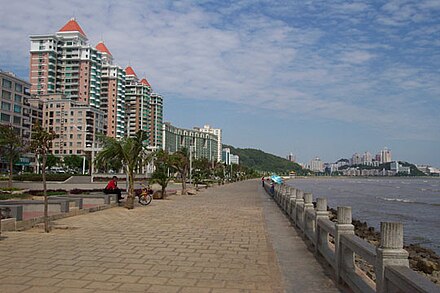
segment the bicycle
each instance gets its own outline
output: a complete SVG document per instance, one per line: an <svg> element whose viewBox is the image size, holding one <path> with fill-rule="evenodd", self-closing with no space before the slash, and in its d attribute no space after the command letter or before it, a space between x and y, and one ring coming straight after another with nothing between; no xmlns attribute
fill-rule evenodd
<svg viewBox="0 0 440 293"><path fill-rule="evenodd" d="M141 194L138 195L138 202L143 205L148 205L152 202L153 196L153 191L148 184L148 186L143 185L145 184L140 183L141 187L142 185Z"/></svg>

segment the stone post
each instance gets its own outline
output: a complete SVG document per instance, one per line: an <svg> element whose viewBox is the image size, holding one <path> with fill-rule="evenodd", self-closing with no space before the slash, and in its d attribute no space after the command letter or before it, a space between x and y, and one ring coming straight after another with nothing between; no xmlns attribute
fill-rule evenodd
<svg viewBox="0 0 440 293"><path fill-rule="evenodd" d="M289 209L288 213L291 220L295 221L295 210L296 206L295 205L297 190L296 188L292 188L291 193L289 200Z"/></svg>
<svg viewBox="0 0 440 293"><path fill-rule="evenodd" d="M380 230L381 236L380 246L376 250L377 253L375 270L376 274L376 292L383 293L388 291L384 275L386 266L392 265L395 266L402 266L409 267L408 252L403 249L403 224L399 223L381 222Z"/></svg>
<svg viewBox="0 0 440 293"><path fill-rule="evenodd" d="M341 243L341 239L342 235L350 235L354 234L354 227L352 224L352 212L351 207L337 207L337 223L335 226L335 258L336 276L337 282L341 282L341 276L343 271L354 271L355 266L354 261L354 252L345 247Z"/></svg>
<svg viewBox="0 0 440 293"><path fill-rule="evenodd" d="M288 202L291 195L291 189L290 187L286 187L286 191L284 200L283 201L283 209L286 214L288 211L288 203L290 202Z"/></svg>
<svg viewBox="0 0 440 293"><path fill-rule="evenodd" d="M304 205L304 201L303 196L304 195L303 191L299 190L297 190L296 203L295 216L295 220L296 226L300 228L301 229L303 229L302 216L303 218L302 214Z"/></svg>
<svg viewBox="0 0 440 293"><path fill-rule="evenodd" d="M317 239L314 236L314 219L312 218L307 217L307 215L308 211L312 211L314 210L313 201L313 197L312 193L305 193L304 196L304 213L303 217L304 221L304 231L307 236L307 233L314 242Z"/></svg>
<svg viewBox="0 0 440 293"><path fill-rule="evenodd" d="M315 216L315 232L316 232L315 236L316 238L315 253L319 253L319 249L325 244L325 249L328 249L328 237L329 239L328 232L327 232L319 228L318 221L321 219L328 219L329 217L329 213L327 210L327 199L325 198L317 198L317 206Z"/></svg>

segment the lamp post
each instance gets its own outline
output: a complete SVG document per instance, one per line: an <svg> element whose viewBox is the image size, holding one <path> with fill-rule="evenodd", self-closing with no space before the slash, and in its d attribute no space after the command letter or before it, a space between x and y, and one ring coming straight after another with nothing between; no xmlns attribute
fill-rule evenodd
<svg viewBox="0 0 440 293"><path fill-rule="evenodd" d="M190 171L189 177L190 185L192 185L192 154L194 146L195 145L190 145L189 149L190 151L190 164L189 173Z"/></svg>

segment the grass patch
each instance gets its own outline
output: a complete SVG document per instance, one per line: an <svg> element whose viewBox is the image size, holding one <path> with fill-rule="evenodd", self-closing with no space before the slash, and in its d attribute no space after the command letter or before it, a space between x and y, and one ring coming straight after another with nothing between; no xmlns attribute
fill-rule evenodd
<svg viewBox="0 0 440 293"><path fill-rule="evenodd" d="M21 190L20 188L10 187L3 187L5 188L0 188L0 192L3 191L16 191Z"/></svg>

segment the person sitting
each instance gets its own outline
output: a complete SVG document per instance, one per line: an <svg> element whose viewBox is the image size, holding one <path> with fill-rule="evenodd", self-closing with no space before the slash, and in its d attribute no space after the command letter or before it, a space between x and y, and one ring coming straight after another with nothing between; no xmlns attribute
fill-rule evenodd
<svg viewBox="0 0 440 293"><path fill-rule="evenodd" d="M112 180L109 181L107 185L103 191L106 194L116 194L117 198L116 201L119 205L121 202L121 188L120 190L117 186L117 177L113 175Z"/></svg>

